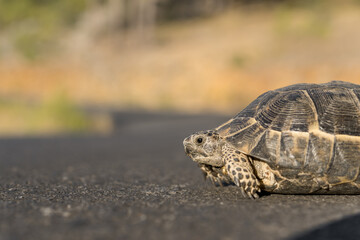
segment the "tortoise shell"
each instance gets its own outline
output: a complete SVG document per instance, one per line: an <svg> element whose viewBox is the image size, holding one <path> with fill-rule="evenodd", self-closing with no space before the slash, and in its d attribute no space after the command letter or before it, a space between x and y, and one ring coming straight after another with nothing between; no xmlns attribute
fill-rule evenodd
<svg viewBox="0 0 360 240"><path fill-rule="evenodd" d="M346 82L335 81L323 84L297 84L264 93L234 117L216 129L223 138L242 152L252 157L265 162L272 168L281 171L286 177L293 178L301 173L322 176L326 175L330 184L337 184L346 181L353 181L359 176L360 158L360 86Z"/></svg>

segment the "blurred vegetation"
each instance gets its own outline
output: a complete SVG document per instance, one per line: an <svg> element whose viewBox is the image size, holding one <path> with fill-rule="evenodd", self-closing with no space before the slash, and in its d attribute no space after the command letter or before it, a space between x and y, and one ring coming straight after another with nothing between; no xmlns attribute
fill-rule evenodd
<svg viewBox="0 0 360 240"><path fill-rule="evenodd" d="M275 19L276 23L275 28L278 34L282 36L293 37L311 36L316 37L325 37L330 32L331 20L331 11L333 6L326 1L322 0L316 1L291 1L281 4L276 7L276 12ZM300 18L295 16L298 16L300 11Z"/></svg>
<svg viewBox="0 0 360 240"><path fill-rule="evenodd" d="M231 63L234 67L243 68L245 65L247 61L246 56L244 56L240 54L234 54L231 59Z"/></svg>
<svg viewBox="0 0 360 240"><path fill-rule="evenodd" d="M53 28L57 25L69 25L74 24L79 15L85 8L86 4L86 0L60 0L62 1L54 0L15 0L11 1L5 0L0 0L0 26L5 27L12 24L26 20L33 20L37 24L38 24L42 27L46 27Z"/></svg>
<svg viewBox="0 0 360 240"><path fill-rule="evenodd" d="M0 134L36 134L63 133L80 133L96 131L97 132L107 132L111 130L111 123L107 116L86 113L81 110L68 99L65 94L57 94L53 98L38 104L30 104L26 102L6 99L0 99L0 115L2 116L0 120Z"/></svg>
<svg viewBox="0 0 360 240"><path fill-rule="evenodd" d="M103 9L103 20L97 20L101 29L98 34L103 34L105 30L110 34L132 30L138 30L143 35L149 34L157 24L189 19L213 16L236 6L241 8L261 5L270 9L277 8L277 20L276 29L280 35L308 34L318 36L325 36L328 31L330 17L328 12L330 1L320 0L316 1L304 0L202 0L195 1L187 0L69 0L0 0L0 35L7 35L16 51L29 60L34 60L46 53L48 55L52 54L68 29L73 28L82 17L95 9ZM293 21L294 9L304 9L305 21L297 23ZM360 2L356 0L347 0L349 1ZM94 24L91 20L88 25Z"/></svg>
<svg viewBox="0 0 360 240"><path fill-rule="evenodd" d="M82 12L85 10L87 0L13 0L0 0L0 29L10 36L17 51L21 53L25 57L30 60L34 60L44 52L55 47L57 38L60 37L63 30L74 25Z"/></svg>
<svg viewBox="0 0 360 240"><path fill-rule="evenodd" d="M68 132L107 131L112 128L110 116L97 116L81 111L78 106L105 106L109 108L166 111L182 111L191 112L212 111L231 114L239 110L264 91L300 82L320 83L336 79L360 83L359 47L360 35L360 0L137 0L0 0L0 100L0 133L11 132L37 133L42 132ZM26 99L32 99L32 104L27 103ZM65 94L58 94L64 90Z"/></svg>
<svg viewBox="0 0 360 240"><path fill-rule="evenodd" d="M66 96L66 95L62 93L54 97L48 101L39 106L38 111L39 109L39 114L36 115L41 119L45 119L49 122L51 122L67 131L85 131L89 129L91 125L91 122L84 112L80 111Z"/></svg>

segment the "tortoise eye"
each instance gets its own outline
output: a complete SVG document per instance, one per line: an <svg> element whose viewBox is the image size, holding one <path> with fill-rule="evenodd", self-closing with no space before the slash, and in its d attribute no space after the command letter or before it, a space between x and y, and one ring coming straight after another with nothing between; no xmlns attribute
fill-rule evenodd
<svg viewBox="0 0 360 240"><path fill-rule="evenodd" d="M199 143L199 144L203 142L203 138L200 137L196 139L197 143Z"/></svg>

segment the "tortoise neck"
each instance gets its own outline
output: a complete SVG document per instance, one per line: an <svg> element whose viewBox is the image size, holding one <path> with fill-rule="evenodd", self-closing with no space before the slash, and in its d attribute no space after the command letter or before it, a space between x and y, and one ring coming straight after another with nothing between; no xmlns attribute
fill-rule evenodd
<svg viewBox="0 0 360 240"><path fill-rule="evenodd" d="M223 153L229 150L237 150L235 149L234 148L234 147L230 145L231 144L225 142L224 140L221 146L222 153Z"/></svg>

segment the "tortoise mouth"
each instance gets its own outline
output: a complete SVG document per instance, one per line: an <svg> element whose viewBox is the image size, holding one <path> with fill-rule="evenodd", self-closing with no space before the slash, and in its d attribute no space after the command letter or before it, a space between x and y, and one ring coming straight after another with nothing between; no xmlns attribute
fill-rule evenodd
<svg viewBox="0 0 360 240"><path fill-rule="evenodd" d="M209 155L203 151L195 151L197 150L192 147L193 146L186 145L185 144L184 149L185 153L193 159L194 159L199 155L203 157L208 157Z"/></svg>
<svg viewBox="0 0 360 240"><path fill-rule="evenodd" d="M208 164L204 164L205 167L211 169L218 169L222 168L222 167L210 165Z"/></svg>

